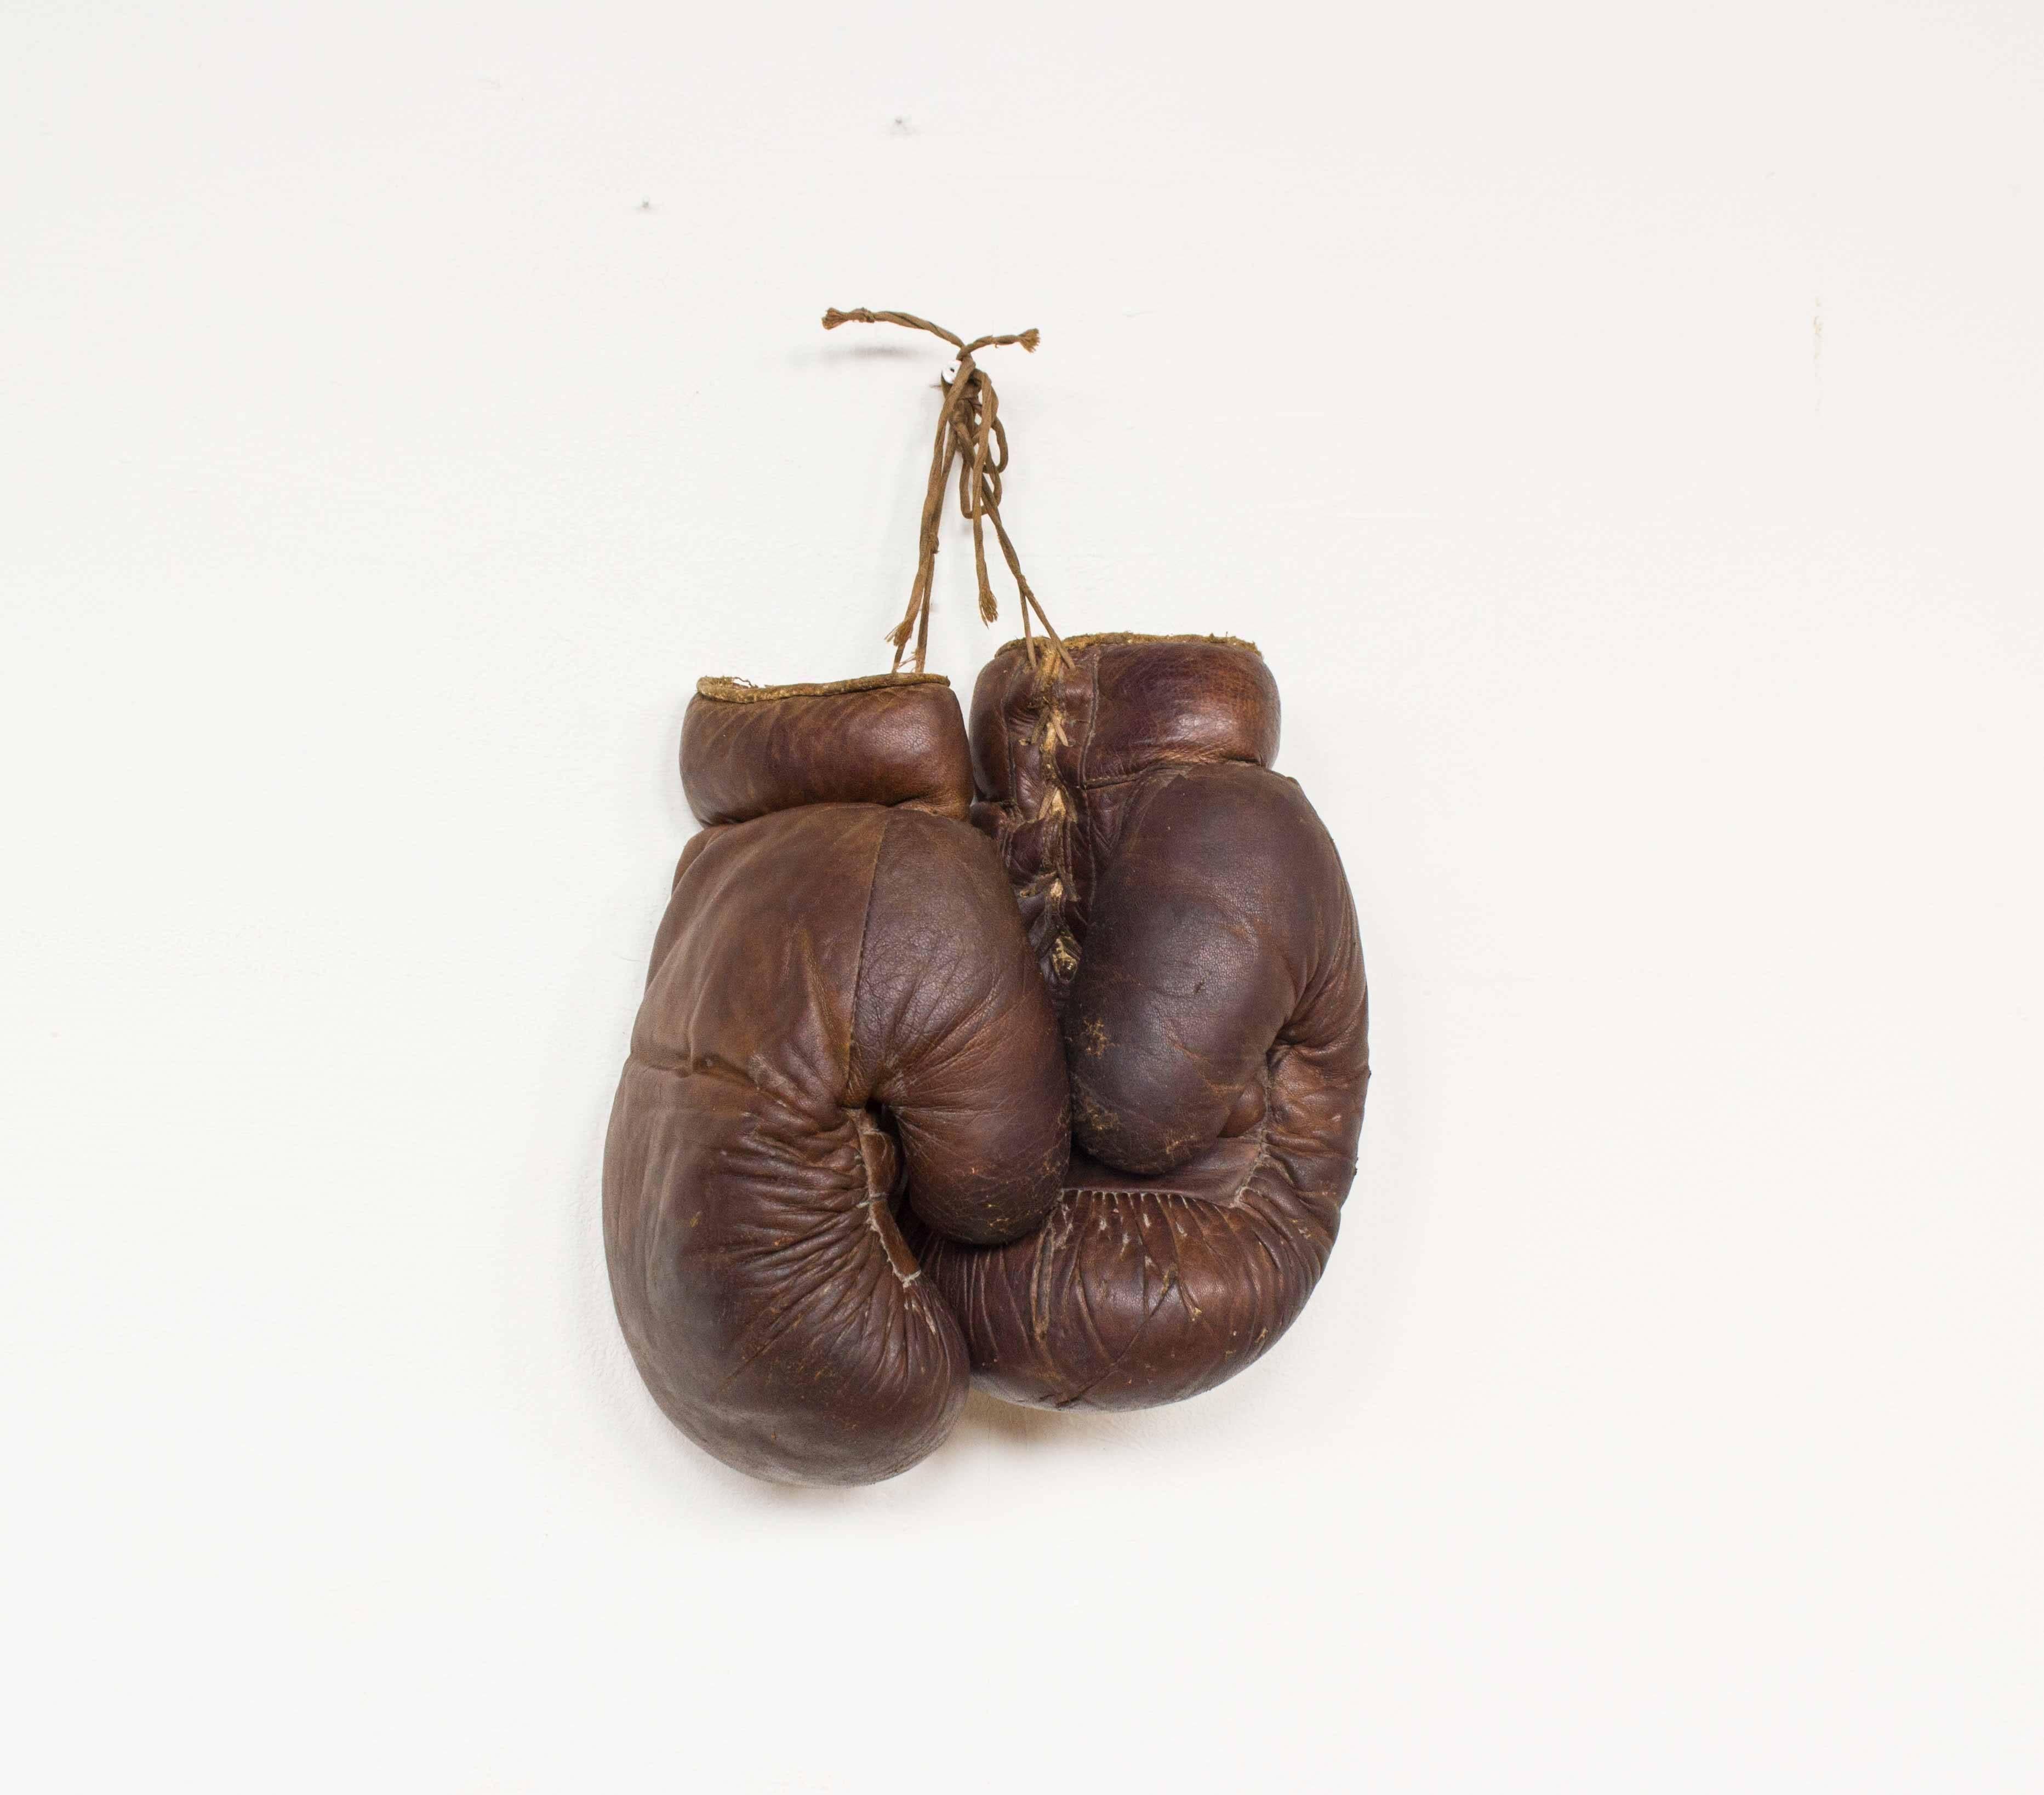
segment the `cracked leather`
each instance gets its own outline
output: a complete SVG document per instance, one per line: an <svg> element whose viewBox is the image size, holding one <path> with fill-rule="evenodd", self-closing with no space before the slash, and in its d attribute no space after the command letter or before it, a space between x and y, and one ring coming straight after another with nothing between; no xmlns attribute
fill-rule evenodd
<svg viewBox="0 0 2044 1795"><path fill-rule="evenodd" d="M1276 685L1254 646L1228 637L1077 639L1060 673L1039 682L1021 645L1011 643L982 673L972 706L973 821L999 848L1061 1021L1070 1068L1074 1150L1062 1190L1041 1227L1019 1240L978 1244L911 1226L918 1260L960 1323L976 1379L1011 1402L1135 1409L1209 1389L1254 1362L1297 1317L1327 1261L1353 1173L1368 1078L1366 982L1353 903L1335 847L1297 783L1270 771L1280 732Z"/></svg>
<svg viewBox="0 0 2044 1795"><path fill-rule="evenodd" d="M963 720L947 683L906 678L851 690L697 697L686 713L681 746L684 790L704 828L682 853L613 1111L604 1163L604 1230L613 1299L632 1358L659 1406L690 1439L738 1470L782 1482L861 1483L899 1473L942 1443L966 1400L969 1360L965 1336L907 1239L985 1245L1029 1235L1060 1200L1070 1140L1066 1069L1054 1010L993 844L965 821L972 794Z"/></svg>

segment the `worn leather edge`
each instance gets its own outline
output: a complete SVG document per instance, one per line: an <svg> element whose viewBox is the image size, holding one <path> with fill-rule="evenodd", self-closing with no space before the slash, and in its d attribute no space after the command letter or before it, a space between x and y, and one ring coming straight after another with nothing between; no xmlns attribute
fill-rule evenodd
<svg viewBox="0 0 2044 1795"><path fill-rule="evenodd" d="M732 703L753 703L792 698L833 695L904 686L932 684L950 686L947 676L926 673L906 672L870 675L833 682L759 685L736 676L704 676L698 680L696 695L709 701Z"/></svg>
<svg viewBox="0 0 2044 1795"><path fill-rule="evenodd" d="M1112 632L1062 638L1063 647L1070 652L1089 648L1143 644L1174 643L1207 644L1245 649L1261 656L1261 651L1254 642L1228 635L1207 634L1151 634L1127 632ZM995 652L997 655L1024 648L1025 639L1017 638L1008 641Z"/></svg>

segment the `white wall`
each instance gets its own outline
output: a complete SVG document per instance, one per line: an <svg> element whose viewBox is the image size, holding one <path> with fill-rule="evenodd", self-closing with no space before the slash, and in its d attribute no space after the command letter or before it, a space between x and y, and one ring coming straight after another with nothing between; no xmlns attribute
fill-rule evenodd
<svg viewBox="0 0 2044 1795"><path fill-rule="evenodd" d="M2034 1789L2044 1782L2038 1106L2044 16L2027 0L1178 8L159 7L13 3L0 21L0 748L6 763L1 1327L6 1708L0 1781L24 1789ZM1250 1375L1185 1409L1124 1420L1023 1416L978 1400L949 1447L892 1486L790 1494L731 1475L673 1433L636 1382L609 1316L597 1226L600 1138L649 940L687 821L672 765L680 710L699 673L817 679L878 670L906 586L939 351L902 335L818 329L829 305L908 307L971 332L1041 326L1043 352L993 359L1016 441L1008 515L1060 626L1254 635L1285 694L1284 756L1329 821L1354 879L1375 990L1377 1085L1343 1243L1303 1323ZM945 556L933 664L966 686L989 647L959 552Z"/></svg>

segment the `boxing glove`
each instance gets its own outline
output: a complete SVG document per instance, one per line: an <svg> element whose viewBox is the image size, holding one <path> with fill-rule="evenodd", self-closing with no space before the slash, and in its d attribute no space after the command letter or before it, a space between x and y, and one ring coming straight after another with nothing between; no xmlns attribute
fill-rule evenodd
<svg viewBox="0 0 2044 1795"><path fill-rule="evenodd" d="M968 1357L959 1327L902 1234L978 1245L1010 1240L1035 1228L1058 1197L1069 1149L1068 1090L1057 1022L993 846L966 821L972 795L967 743L956 698L940 677L901 674L820 688L704 681L683 719L681 767L687 801L704 828L682 853L611 1117L604 1167L604 1229L613 1298L634 1361L659 1405L690 1439L737 1469L776 1481L852 1484L892 1476L933 1451L951 1430L968 1389Z"/></svg>
<svg viewBox="0 0 2044 1795"><path fill-rule="evenodd" d="M1212 1387L1254 1361L1297 1316L1327 1260L1352 1175L1368 1077L1366 983L1352 900L1335 845L1296 782L1270 771L1279 740L1276 684L1253 645L1229 638L1105 636L1071 640L1055 671L1040 674L1021 644L1010 644L983 671L973 699L974 819L1000 848L1062 1023L1070 1070L1076 1151L1059 1203L1033 1236L1003 1246L928 1238L922 1263L962 1323L976 1375L996 1394L1017 1403L1122 1409L1171 1401Z"/></svg>

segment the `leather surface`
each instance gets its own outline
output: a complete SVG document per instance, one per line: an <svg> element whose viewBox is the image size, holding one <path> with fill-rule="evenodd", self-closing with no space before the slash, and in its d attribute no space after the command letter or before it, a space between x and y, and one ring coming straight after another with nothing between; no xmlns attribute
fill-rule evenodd
<svg viewBox="0 0 2044 1795"><path fill-rule="evenodd" d="M1072 642L1068 669L1040 684L1018 644L1001 652L981 675L973 702L974 821L999 847L1061 1019L1070 1071L1075 1151L1056 1207L1030 1237L981 1246L916 1231L922 1264L956 1313L977 1378L1005 1399L1058 1407L1139 1408L1198 1393L1251 1364L1297 1317L1328 1259L1353 1174L1368 1077L1366 984L1353 903L1335 846L1296 783L1272 771L1281 721L1276 686L1254 648L1228 639L1101 638Z"/></svg>
<svg viewBox="0 0 2044 1795"><path fill-rule="evenodd" d="M859 1483L904 1470L943 1442L966 1397L969 1355L959 1324L904 1236L985 1245L1026 1235L1058 1201L1069 1153L1066 1078L1057 1022L993 845L962 821L970 798L963 725L949 688L928 683L737 702L697 697L682 725L684 789L706 828L683 852L613 1112L605 1163L604 1228L613 1299L632 1356L659 1405L685 1432L729 1465L777 1481Z"/></svg>
<svg viewBox="0 0 2044 1795"><path fill-rule="evenodd" d="M802 805L844 801L900 805L962 819L971 796L968 746L957 700L947 685L933 681L740 701L698 698L685 713L681 748L684 790L693 813L705 824L740 821Z"/></svg>

